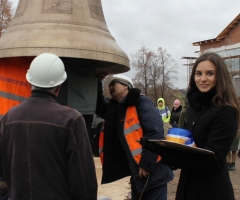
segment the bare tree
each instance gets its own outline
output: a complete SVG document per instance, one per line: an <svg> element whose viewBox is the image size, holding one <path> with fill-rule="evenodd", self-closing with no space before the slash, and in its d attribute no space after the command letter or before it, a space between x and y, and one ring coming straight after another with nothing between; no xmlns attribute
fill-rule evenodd
<svg viewBox="0 0 240 200"><path fill-rule="evenodd" d="M8 0L0 0L0 36L1 38L2 34L6 29L9 25L13 17L13 12L14 14L12 7L12 2Z"/></svg>
<svg viewBox="0 0 240 200"><path fill-rule="evenodd" d="M159 78L160 84L160 94L163 99L166 91L169 89L167 88L173 88L174 86L174 84L173 83L178 80L176 74L178 73L177 70L178 65L177 64L170 54L168 54L166 50L159 47L157 51L156 58L157 56L156 64L160 69L160 80Z"/></svg>
<svg viewBox="0 0 240 200"><path fill-rule="evenodd" d="M161 75L161 69L158 64L157 61L158 59L156 53L153 54L154 58L152 62L152 65L150 67L150 74L152 82L151 88L150 93L151 91L150 97L154 102L158 102L157 101L159 94L159 87Z"/></svg>
<svg viewBox="0 0 240 200"><path fill-rule="evenodd" d="M173 83L177 80L176 74L177 72L177 64L169 54L165 50L160 47L156 52L151 51L144 46L133 56L132 67L136 70L136 74L133 80L135 86L142 90L145 94L147 96L155 103L159 97L163 97L168 96L172 93L171 91L174 85Z"/></svg>
<svg viewBox="0 0 240 200"><path fill-rule="evenodd" d="M144 46L142 46L140 50L138 50L136 54L133 57L132 66L136 71L137 72L133 81L138 88L147 96L148 94L148 90L152 83L151 74L151 67L154 57L154 53L150 51Z"/></svg>

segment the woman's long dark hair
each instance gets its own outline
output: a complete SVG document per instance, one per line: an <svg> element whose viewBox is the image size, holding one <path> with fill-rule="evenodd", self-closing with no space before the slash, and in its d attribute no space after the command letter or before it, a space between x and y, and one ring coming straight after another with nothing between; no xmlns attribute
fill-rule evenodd
<svg viewBox="0 0 240 200"><path fill-rule="evenodd" d="M189 88L194 88L196 87L195 78L196 69L199 63L207 60L212 62L216 67L216 89L217 93L213 99L212 101L213 105L217 106L228 105L233 107L236 111L237 119L239 120L240 107L239 106L234 88L228 70L224 61L218 54L211 52L209 53L205 53L200 56L196 61L193 66L191 77L190 76Z"/></svg>

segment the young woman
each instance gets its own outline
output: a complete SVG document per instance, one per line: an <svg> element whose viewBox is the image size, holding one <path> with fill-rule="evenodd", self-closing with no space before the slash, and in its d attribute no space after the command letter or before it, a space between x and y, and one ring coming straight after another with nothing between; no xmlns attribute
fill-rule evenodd
<svg viewBox="0 0 240 200"><path fill-rule="evenodd" d="M217 53L205 53L197 59L193 67L187 94L187 98L189 104L184 122L184 128L192 132L195 143L197 147L212 151L216 154L211 155L199 154L195 154L172 149L168 149L148 141L144 137L141 141L143 147L155 152L162 156L161 162L174 168L182 168L175 200L234 200L234 194L227 166L226 157L237 132L239 116L239 106L227 68L222 58Z"/></svg>

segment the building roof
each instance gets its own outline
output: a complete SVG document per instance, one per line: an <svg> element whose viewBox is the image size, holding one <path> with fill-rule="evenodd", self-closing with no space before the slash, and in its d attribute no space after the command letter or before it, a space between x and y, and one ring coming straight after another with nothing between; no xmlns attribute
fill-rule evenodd
<svg viewBox="0 0 240 200"><path fill-rule="evenodd" d="M240 23L240 14L238 14L236 18L220 33L216 38L204 40L192 43L194 47L195 46L201 46L201 44L204 44L214 42L222 41L229 33L230 32Z"/></svg>
<svg viewBox="0 0 240 200"><path fill-rule="evenodd" d="M183 57L180 59L197 59L199 57Z"/></svg>

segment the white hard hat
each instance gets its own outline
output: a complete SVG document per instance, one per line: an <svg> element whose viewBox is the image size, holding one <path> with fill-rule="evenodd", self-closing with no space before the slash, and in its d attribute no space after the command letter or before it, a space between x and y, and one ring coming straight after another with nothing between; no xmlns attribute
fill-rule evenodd
<svg viewBox="0 0 240 200"><path fill-rule="evenodd" d="M132 80L126 76L121 74L115 74L113 75L109 75L107 76L105 81L104 83L104 87L107 91L109 88L109 84L113 81L114 81L127 85L130 89L134 87Z"/></svg>
<svg viewBox="0 0 240 200"><path fill-rule="evenodd" d="M67 74L66 74L64 65L62 61L59 57L54 54L50 53L43 53L36 57L32 62L29 69L28 70L26 76L27 81L31 84L38 87L45 88L49 88L57 86L63 83L67 78Z"/></svg>

